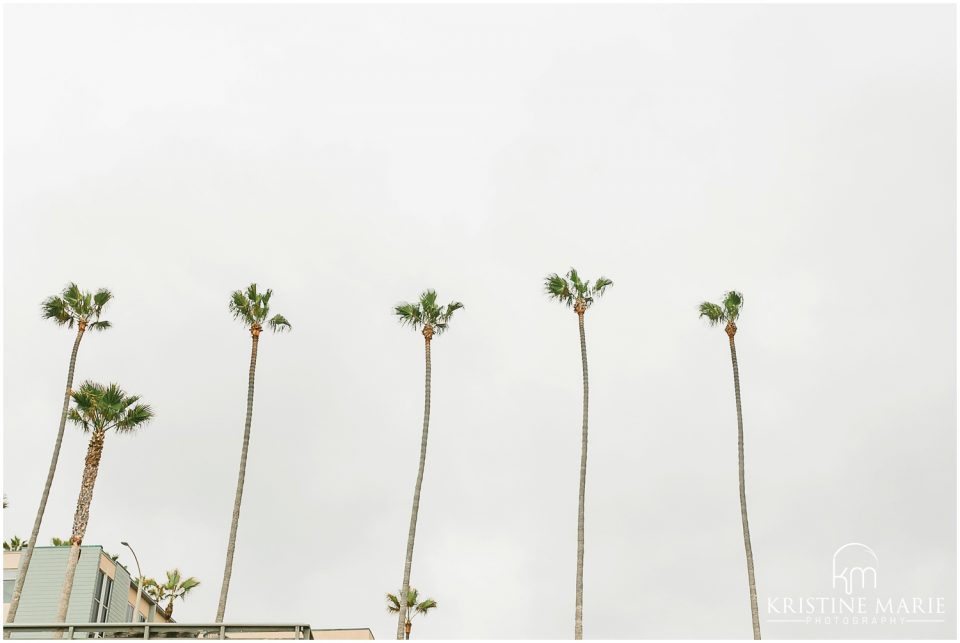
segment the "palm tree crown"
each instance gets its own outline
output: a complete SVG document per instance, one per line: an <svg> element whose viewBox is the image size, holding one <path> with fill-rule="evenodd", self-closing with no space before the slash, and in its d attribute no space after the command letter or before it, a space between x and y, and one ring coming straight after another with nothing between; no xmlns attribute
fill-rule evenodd
<svg viewBox="0 0 960 643"><path fill-rule="evenodd" d="M172 615L174 600L179 598L183 600L189 592L200 584L200 581L194 577L183 578L180 569L176 568L166 572L167 582L160 586L159 589L163 597L169 601L165 609L168 616Z"/></svg>
<svg viewBox="0 0 960 643"><path fill-rule="evenodd" d="M72 329L75 323L83 328L93 330L105 330L111 327L111 322L99 320L104 308L113 296L109 290L101 288L94 295L88 291L83 291L74 283L70 283L62 292L60 296L51 296L42 302L42 314L43 318L52 320L59 325L65 325Z"/></svg>
<svg viewBox="0 0 960 643"><path fill-rule="evenodd" d="M84 432L95 431L105 432L113 428L118 433L126 433L134 431L149 422L155 414L149 405L139 403L140 396L126 394L117 384L102 385L91 381L86 381L71 396L75 404L69 411L68 419L81 428Z"/></svg>
<svg viewBox="0 0 960 643"><path fill-rule="evenodd" d="M265 324L274 332L292 329L291 325L285 317L279 314L269 316L270 311L269 302L272 295L272 288L262 292L258 292L256 283L251 283L245 291L237 290L232 293L229 305L230 312L254 333L258 334Z"/></svg>
<svg viewBox="0 0 960 643"><path fill-rule="evenodd" d="M591 285L590 281L582 281L576 270L572 267L564 277L554 272L545 278L545 286L547 294L552 298L569 307L580 307L584 310L594 303L595 298L603 295L607 287L613 285L612 280L602 276Z"/></svg>
<svg viewBox="0 0 960 643"><path fill-rule="evenodd" d="M723 298L722 304L718 304L710 302L705 302L701 303L699 309L700 313L700 317L705 317L711 326L723 324L734 324L738 318L744 301L743 296L740 292L734 291L728 291Z"/></svg>
<svg viewBox="0 0 960 643"><path fill-rule="evenodd" d="M21 540L18 536L14 536L8 541L3 541L3 551L19 551L27 546L27 541Z"/></svg>
<svg viewBox="0 0 960 643"><path fill-rule="evenodd" d="M421 614L425 615L432 609L436 608L437 604L436 600L429 598L419 602L419 595L417 589L411 587L408 592L407 599L407 606L413 609L414 614ZM397 595L386 593L387 603L387 608L389 613L398 613L401 608L400 602Z"/></svg>
<svg viewBox="0 0 960 643"><path fill-rule="evenodd" d="M464 307L462 303L454 301L445 306L437 304L437 292L429 288L421 294L417 302L405 302L395 306L394 311L401 324L411 326L414 330L431 328L434 335L439 335L447 329L454 312Z"/></svg>

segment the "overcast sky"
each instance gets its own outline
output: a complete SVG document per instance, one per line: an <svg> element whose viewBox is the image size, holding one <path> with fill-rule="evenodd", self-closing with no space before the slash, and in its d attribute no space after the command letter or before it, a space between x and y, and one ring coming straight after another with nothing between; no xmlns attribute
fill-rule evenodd
<svg viewBox="0 0 960 643"><path fill-rule="evenodd" d="M70 281L115 292L108 316L115 329L82 340L76 380L116 381L154 405L157 419L137 436L108 436L85 541L132 560L118 543L131 541L148 576L176 566L203 583L175 612L181 622L212 622L220 585L242 437L250 337L227 313L228 293L253 281L275 290L271 304L294 324L292 333L261 340L250 457L227 620L371 628L379 639L395 633L382 594L399 588L421 430L424 340L392 318L391 307L429 287L466 305L433 348L433 415L411 583L441 606L413 626L419 638L570 638L573 627L581 381L576 315L543 296L542 278L570 267L616 282L586 317L592 395L587 495L584 621L587 638L749 637L750 617L737 491L735 407L726 336L697 318L697 304L735 288L746 295L738 340L745 420L748 500L765 637L952 637L956 635L956 396L955 9L951 6L147 6L6 6L3 32L5 121L4 268L4 537L28 536L54 441L72 333L40 320L39 303ZM769 623L767 598L833 595L830 557L848 541L868 544L880 557L879 594L892 597L945 597L946 622L874 627ZM87 440L69 427L40 539L69 536Z"/></svg>

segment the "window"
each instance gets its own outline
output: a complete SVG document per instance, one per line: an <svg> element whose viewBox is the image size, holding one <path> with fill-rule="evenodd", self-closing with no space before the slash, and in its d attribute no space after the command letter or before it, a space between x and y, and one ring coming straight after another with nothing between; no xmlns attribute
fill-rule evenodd
<svg viewBox="0 0 960 643"><path fill-rule="evenodd" d="M15 581L18 575L18 569L4 569L3 586L3 601L5 605L11 601Z"/></svg>
<svg viewBox="0 0 960 643"><path fill-rule="evenodd" d="M90 618L90 622L106 622L112 590L113 583L113 579L105 576L102 570L98 570L95 588L93 605Z"/></svg>
<svg viewBox="0 0 960 643"><path fill-rule="evenodd" d="M133 622L134 605L128 602L126 609L125 622Z"/></svg>

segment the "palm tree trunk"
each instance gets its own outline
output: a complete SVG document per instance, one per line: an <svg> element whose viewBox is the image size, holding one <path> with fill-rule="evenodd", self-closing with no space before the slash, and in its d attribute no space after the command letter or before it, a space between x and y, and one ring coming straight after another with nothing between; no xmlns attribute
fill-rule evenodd
<svg viewBox="0 0 960 643"><path fill-rule="evenodd" d="M418 474L416 481L409 529L401 591L397 633L397 640L405 640L405 625L409 608L407 604L414 546L422 483L424 472L428 438L431 392L431 336L425 332L425 393L424 410L421 445Z"/></svg>
<svg viewBox="0 0 960 643"><path fill-rule="evenodd" d="M69 553L64 581L60 596L57 616L55 622L64 623L66 618L75 575L80 553L80 549L88 523L94 488L104 447L105 431L98 429L93 431L88 447L82 479L80 493L78 497L71 540L71 548ZM56 632L55 638L62 638L63 630Z"/></svg>
<svg viewBox="0 0 960 643"><path fill-rule="evenodd" d="M223 579L215 623L223 623L232 569L244 483L252 420L256 363L259 337L259 328L251 330L252 344L248 380L248 390L245 425L238 480L228 545Z"/></svg>
<svg viewBox="0 0 960 643"><path fill-rule="evenodd" d="M744 441L739 374L734 337L736 330L735 325L732 330L728 328L729 343L734 377L738 432L738 466L740 505L743 535L746 556L752 620L754 640L760 640L761 636L758 605L753 556L748 521L745 488Z"/></svg>
<svg viewBox="0 0 960 643"><path fill-rule="evenodd" d="M582 612L583 600L584 525L585 507L585 492L587 461L588 429L589 385L584 320L584 312L580 311L578 315L583 380L582 431L581 461L580 468L578 511L576 588L575 623L575 639L580 641L583 637Z"/></svg>
<svg viewBox="0 0 960 643"><path fill-rule="evenodd" d="M13 623L17 612L23 588L39 533L56 470L64 434L70 399L77 355L81 340L85 332L86 324L80 322L74 343L70 359L62 411L56 441L40 503L30 537L26 549L22 557L17 578L15 582L7 616L5 623ZM10 631L4 631L4 638L10 638Z"/></svg>

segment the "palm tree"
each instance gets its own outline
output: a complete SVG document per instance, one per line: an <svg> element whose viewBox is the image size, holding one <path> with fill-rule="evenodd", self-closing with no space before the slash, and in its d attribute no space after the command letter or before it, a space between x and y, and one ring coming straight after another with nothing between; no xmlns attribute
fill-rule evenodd
<svg viewBox="0 0 960 643"><path fill-rule="evenodd" d="M430 610L437 607L437 603L432 597L419 602L418 592L415 588L410 587L406 595L406 600L402 605L396 594L386 594L388 612L399 614L405 612L408 614L405 620L404 629L405 639L409 640L412 627L412 617L418 614L427 615ZM404 606L410 606L413 610L412 615Z"/></svg>
<svg viewBox="0 0 960 643"><path fill-rule="evenodd" d="M172 618L175 599L179 599L184 600L186 596L193 588L197 587L201 582L194 577L183 578L179 569L175 568L166 572L167 580L163 585L158 585L160 592L159 596L169 601L164 611L168 619Z"/></svg>
<svg viewBox="0 0 960 643"><path fill-rule="evenodd" d="M13 536L9 541L3 541L3 551L20 551L26 546L26 542L22 540L17 536Z"/></svg>
<svg viewBox="0 0 960 643"><path fill-rule="evenodd" d="M291 325L280 313L270 317L269 302L273 292L269 288L264 292L259 292L255 283L250 285L245 292L238 290L233 292L228 307L234 318L242 322L248 328L252 338L252 345L249 369L246 414L238 479L229 537L223 578L216 618L216 623L223 623L232 569L248 453L252 419L255 376L259 337L265 325L275 332L291 329Z"/></svg>
<svg viewBox="0 0 960 643"><path fill-rule="evenodd" d="M728 337L733 370L738 434L738 470L741 519L746 558L754 639L760 640L761 636L753 556L748 521L745 488L744 439L738 364L734 337L737 331L736 323L744 302L742 294L735 291L728 291L724 296L722 305L704 301L699 307L700 317L705 317L711 326L725 324L725 331Z"/></svg>
<svg viewBox="0 0 960 643"><path fill-rule="evenodd" d="M602 276L591 286L590 281L583 282L575 269L571 268L564 278L556 273L547 276L545 280L546 291L549 297L572 308L578 316L583 380L582 433L578 517L576 586L575 603L575 639L582 639L583 630L582 625L585 491L588 436L588 412L589 390L588 372L584 320L585 313L597 297L602 296L607 288L613 284L612 280Z"/></svg>
<svg viewBox="0 0 960 643"><path fill-rule="evenodd" d="M103 385L87 380L71 396L75 406L69 410L68 419L86 433L91 433L76 509L65 576L60 598L56 622L61 623L65 621L81 546L87 527L94 488L103 451L106 434L112 429L119 434L132 433L146 425L153 417L154 413L150 406L139 402L139 396L129 395L116 384ZM56 638L62 638L62 630L56 633Z"/></svg>
<svg viewBox="0 0 960 643"><path fill-rule="evenodd" d="M147 595L153 602L159 606L164 597L164 591L159 583L155 579L146 577L138 577L132 580L141 586L143 594Z"/></svg>
<svg viewBox="0 0 960 643"><path fill-rule="evenodd" d="M110 322L100 319L102 312L112 297L109 290L101 288L94 294L82 290L74 283L70 283L62 292L60 296L51 296L42 303L42 317L53 321L57 324L71 329L76 326L77 330L69 362L66 385L58 431L50 464L35 521L13 590L5 623L13 623L18 609L23 587L38 538L41 525L56 470L65 429L77 355L81 340L87 330L102 331L111 327ZM4 638L9 638L9 631L4 631Z"/></svg>
<svg viewBox="0 0 960 643"><path fill-rule="evenodd" d="M400 595L400 605L397 632L397 640L403 640L408 606L406 599L408 595L411 570L422 483L424 472L428 435L431 394L431 339L445 332L454 313L464 306L459 302L451 302L445 306L437 305L437 293L433 290L425 290L420 296L418 301L414 303L407 302L396 305L394 311L402 325L408 325L414 330L420 330L425 340L425 397L419 465L415 486L405 559L403 578Z"/></svg>
<svg viewBox="0 0 960 643"><path fill-rule="evenodd" d="M71 546L70 538L62 539L54 536L51 540L51 545L56 547L65 546Z"/></svg>

